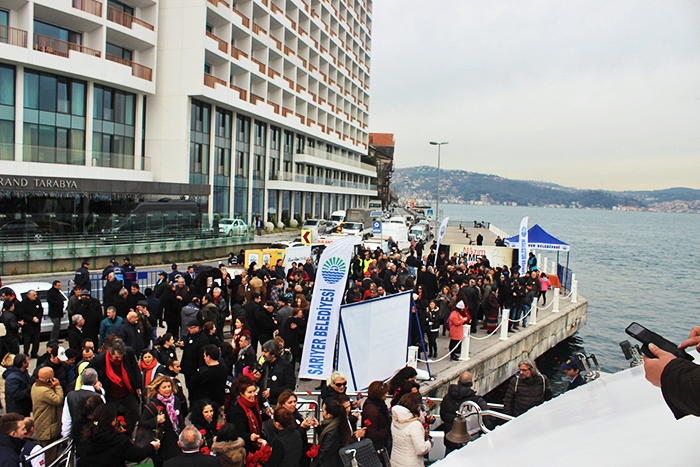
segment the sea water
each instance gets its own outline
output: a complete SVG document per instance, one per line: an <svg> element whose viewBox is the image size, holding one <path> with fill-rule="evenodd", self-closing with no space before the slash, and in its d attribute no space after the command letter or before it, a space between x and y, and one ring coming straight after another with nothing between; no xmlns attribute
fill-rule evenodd
<svg viewBox="0 0 700 467"><path fill-rule="evenodd" d="M630 367L619 348L619 342L625 340L635 343L624 330L634 320L678 344L685 340L693 326L700 326L700 275L696 269L700 267L700 215L696 214L545 208L446 204L440 204L442 217L449 216L451 221L487 221L514 236L517 232L522 218L529 215L529 227L538 224L547 232L570 245L569 264L579 283L579 294L588 300L587 324L578 334L579 338L565 344L572 348L582 344L587 353L595 353L604 372L614 372ZM566 265L566 253L560 253L560 263ZM557 349L563 358L568 350ZM557 254L541 252L551 259Z"/></svg>

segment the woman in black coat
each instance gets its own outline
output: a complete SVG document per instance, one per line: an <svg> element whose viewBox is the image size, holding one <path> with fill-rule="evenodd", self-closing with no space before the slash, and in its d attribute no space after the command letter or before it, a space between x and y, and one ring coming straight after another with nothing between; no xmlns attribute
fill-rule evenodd
<svg viewBox="0 0 700 467"><path fill-rule="evenodd" d="M322 414L324 419L319 427L320 429L319 442L319 450L315 460L315 464L320 467L342 467L343 464L339 454L339 450L350 443L351 437L350 426L348 422L345 408L335 400L328 400L323 403Z"/></svg>
<svg viewBox="0 0 700 467"><path fill-rule="evenodd" d="M247 453L256 451L264 442L263 435L263 419L270 418L265 414L261 413L258 403L258 391L252 378L244 375L236 379L233 384L233 391L237 398L235 402L230 404L226 412L226 420L235 426L238 434L244 440Z"/></svg>
<svg viewBox="0 0 700 467"><path fill-rule="evenodd" d="M207 399L199 399L192 404L189 417L192 424L202 435L202 444L199 450L205 454L209 455L218 431L221 426L218 422L220 407L217 403Z"/></svg>
<svg viewBox="0 0 700 467"><path fill-rule="evenodd" d="M117 421L117 407L112 404L105 404L97 407L92 415L91 423L87 424L83 432L83 440L78 446L77 451L81 467L124 467L127 461L132 462L139 462L148 457L154 457L161 443L156 439L148 445L141 448L132 443L128 436L118 432L115 428Z"/></svg>
<svg viewBox="0 0 700 467"><path fill-rule="evenodd" d="M180 400L175 394L174 384L171 378L162 374L157 376L149 385L147 394L150 400L144 407L139 423L141 428L155 431L156 436L162 445L153 461L155 467L161 467L166 460L177 456L182 452L177 444L179 433L184 427L184 418L179 409L180 405Z"/></svg>

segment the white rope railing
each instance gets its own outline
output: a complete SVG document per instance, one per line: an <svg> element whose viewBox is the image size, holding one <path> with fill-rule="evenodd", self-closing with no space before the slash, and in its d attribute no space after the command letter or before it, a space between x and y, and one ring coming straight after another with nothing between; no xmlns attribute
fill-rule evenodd
<svg viewBox="0 0 700 467"><path fill-rule="evenodd" d="M523 319L530 315L533 309L533 308L537 308L535 307L530 307L529 311L518 319L517 320L513 320L509 318L507 319L511 322L519 322Z"/></svg>
<svg viewBox="0 0 700 467"><path fill-rule="evenodd" d="M548 308L553 305L554 301L552 299L549 304L541 307L538 305L537 304L535 305L538 310L544 310Z"/></svg>
<svg viewBox="0 0 700 467"><path fill-rule="evenodd" d="M572 295L573 291L570 291L567 295L563 296L559 297L564 300L567 299Z"/></svg>
<svg viewBox="0 0 700 467"><path fill-rule="evenodd" d="M440 358L436 360L424 360L417 358L416 360L423 363L436 363L441 361L450 356L455 349L463 342L461 340L459 343L455 345L452 349L449 350L447 354Z"/></svg>
<svg viewBox="0 0 700 467"><path fill-rule="evenodd" d="M497 327L489 334L483 337L473 337L472 335L471 339L480 340L484 340L490 337L497 332L500 328L503 322L504 321L500 321Z"/></svg>

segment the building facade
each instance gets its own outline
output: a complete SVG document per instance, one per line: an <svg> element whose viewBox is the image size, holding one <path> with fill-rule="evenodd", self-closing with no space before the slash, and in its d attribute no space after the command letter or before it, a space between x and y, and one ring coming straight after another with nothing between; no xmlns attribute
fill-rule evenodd
<svg viewBox="0 0 700 467"><path fill-rule="evenodd" d="M224 217L261 215L266 221L288 221L291 217L326 216L334 209L365 205L376 193L376 167L360 162L368 147L369 74L371 34L371 0L240 0L234 4L221 0L0 0L0 207L13 220L25 215L71 217L73 224L89 225L89 215L113 213L119 203L173 198L197 200L204 213Z"/></svg>
<svg viewBox="0 0 700 467"><path fill-rule="evenodd" d="M391 204L391 192L390 188L393 171L394 149L394 141L393 134L389 133L369 133L369 146L368 157L372 164L376 166L377 172L377 195L385 209Z"/></svg>

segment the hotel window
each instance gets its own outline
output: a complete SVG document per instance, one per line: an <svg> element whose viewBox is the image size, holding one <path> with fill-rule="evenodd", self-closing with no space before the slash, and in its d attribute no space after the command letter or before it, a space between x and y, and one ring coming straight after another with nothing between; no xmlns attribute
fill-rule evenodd
<svg viewBox="0 0 700 467"><path fill-rule="evenodd" d="M0 10L0 25L7 26L9 26L9 12L4 10ZM2 41L2 37L0 34L0 41ZM6 41L7 40L3 41L6 42Z"/></svg>
<svg viewBox="0 0 700 467"><path fill-rule="evenodd" d="M217 107L215 117L215 150L214 173L213 196L213 211L227 217L229 212L231 169L232 112Z"/></svg>
<svg viewBox="0 0 700 467"><path fill-rule="evenodd" d="M190 175L189 179L191 184L205 184L209 183L209 167L210 113L211 109L210 105L197 101L193 99L191 105L190 149Z"/></svg>
<svg viewBox="0 0 700 467"><path fill-rule="evenodd" d="M95 85L93 96L94 105L93 132L93 165L106 167L134 169L135 141L135 111L136 95L112 88Z"/></svg>
<svg viewBox="0 0 700 467"><path fill-rule="evenodd" d="M85 164L85 132L86 82L25 69L24 80L24 161L72 164L81 165Z"/></svg>
<svg viewBox="0 0 700 467"><path fill-rule="evenodd" d="M266 124L255 120L254 127L254 135L253 158L254 156L253 164L253 181L262 180L265 173L266 138L266 132L267 128ZM262 188L259 185L258 188Z"/></svg>
<svg viewBox="0 0 700 467"><path fill-rule="evenodd" d="M250 118L243 116L237 116L235 163L234 198L234 215L239 216L245 216L248 212L248 172L250 152Z"/></svg>
<svg viewBox="0 0 700 467"><path fill-rule="evenodd" d="M108 0L108 6L117 10L125 13L131 16L134 16L134 8L121 2L113 0Z"/></svg>
<svg viewBox="0 0 700 467"><path fill-rule="evenodd" d="M6 65L0 65L0 160L14 160L14 127L15 101L15 71L14 67ZM2 18L1 11L0 12L0 19Z"/></svg>
<svg viewBox="0 0 700 467"><path fill-rule="evenodd" d="M132 61L133 59L133 51L123 47L107 42L106 45L106 53L111 55L125 60Z"/></svg>
<svg viewBox="0 0 700 467"><path fill-rule="evenodd" d="M34 22L34 33L53 38L63 41L72 43L82 45L82 33L74 31L55 25L36 20Z"/></svg>

